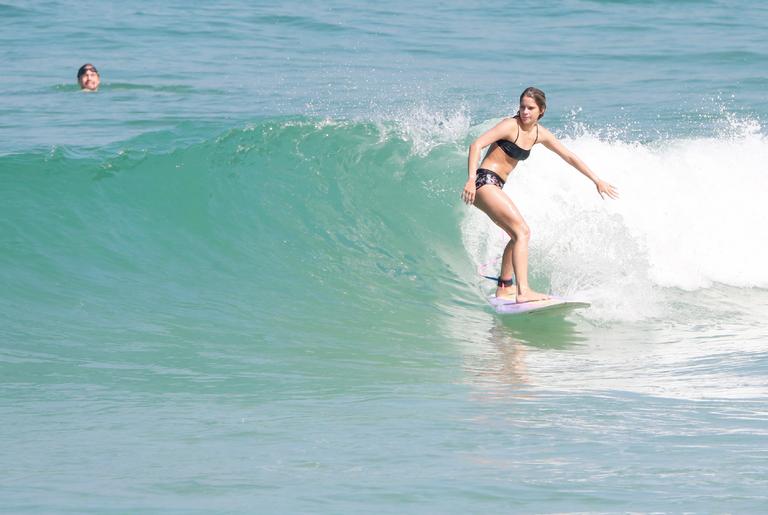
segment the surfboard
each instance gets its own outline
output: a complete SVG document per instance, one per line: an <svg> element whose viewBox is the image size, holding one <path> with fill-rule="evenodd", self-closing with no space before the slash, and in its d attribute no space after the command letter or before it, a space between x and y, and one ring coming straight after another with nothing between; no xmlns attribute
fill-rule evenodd
<svg viewBox="0 0 768 515"><path fill-rule="evenodd" d="M516 303L513 299L509 299L493 297L488 298L489 303L498 314L521 315L528 315L546 312L553 312L560 311L567 312L576 309L590 307L590 303L576 300L553 296L545 300L520 303Z"/></svg>

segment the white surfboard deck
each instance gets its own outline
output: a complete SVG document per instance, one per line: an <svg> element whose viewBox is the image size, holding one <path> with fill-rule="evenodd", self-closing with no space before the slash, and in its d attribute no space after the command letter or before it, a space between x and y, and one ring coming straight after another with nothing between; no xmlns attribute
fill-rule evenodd
<svg viewBox="0 0 768 515"><path fill-rule="evenodd" d="M553 296L545 300L520 303L516 303L514 298L498 298L494 296L487 299L496 312L501 314L522 315L534 314L543 312L564 311L566 312L575 309L590 307L590 303L576 300Z"/></svg>

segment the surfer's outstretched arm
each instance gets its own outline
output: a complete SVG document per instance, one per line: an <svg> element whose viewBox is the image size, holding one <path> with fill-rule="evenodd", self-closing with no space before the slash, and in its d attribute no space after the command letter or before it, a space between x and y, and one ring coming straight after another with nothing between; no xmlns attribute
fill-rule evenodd
<svg viewBox="0 0 768 515"><path fill-rule="evenodd" d="M558 155L569 164L593 182L602 198L606 196L616 200L619 196L617 189L612 185L600 179L578 156L568 149L548 130L542 127L540 141L544 146Z"/></svg>

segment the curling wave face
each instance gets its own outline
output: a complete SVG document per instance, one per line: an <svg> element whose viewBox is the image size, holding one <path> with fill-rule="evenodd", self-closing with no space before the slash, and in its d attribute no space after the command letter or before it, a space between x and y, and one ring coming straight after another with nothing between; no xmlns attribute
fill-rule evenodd
<svg viewBox="0 0 768 515"><path fill-rule="evenodd" d="M475 209L460 208L457 194L464 179L464 145L481 127L468 128L466 118L417 115L388 122L339 122L305 119L269 120L188 145L161 145L174 134L156 135L150 148L142 138L92 153L63 147L2 157L4 229L9 251L2 256L7 306L21 293L29 302L45 304L67 292L83 301L100 298L106 288L133 305L130 299L154 297L158 303L197 299L200 294L270 313L285 304L300 310L329 307L378 312L415 302L428 304L452 295L463 302L477 297L475 268L485 266L491 275L506 236ZM759 235L768 220L768 210L759 198L767 180L760 167L768 155L767 139L753 127L731 138L680 139L642 143L603 140L586 133L563 141L622 190L621 201L602 201L588 181L542 147L511 177L506 189L532 227L531 271L534 286L562 294L587 296L596 304L593 316L619 319L658 315L654 301L665 303L663 291L706 289L718 284L740 288L768 287L768 245Z"/></svg>

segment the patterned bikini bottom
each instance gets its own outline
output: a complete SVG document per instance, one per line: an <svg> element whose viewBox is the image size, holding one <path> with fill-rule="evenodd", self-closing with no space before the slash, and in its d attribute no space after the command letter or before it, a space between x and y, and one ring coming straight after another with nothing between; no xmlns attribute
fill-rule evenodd
<svg viewBox="0 0 768 515"><path fill-rule="evenodd" d="M490 184L498 187L503 188L505 181L501 179L499 175L492 171L484 168L481 168L477 170L475 185L477 190L481 188L482 186Z"/></svg>

